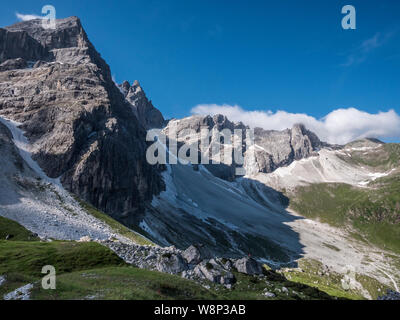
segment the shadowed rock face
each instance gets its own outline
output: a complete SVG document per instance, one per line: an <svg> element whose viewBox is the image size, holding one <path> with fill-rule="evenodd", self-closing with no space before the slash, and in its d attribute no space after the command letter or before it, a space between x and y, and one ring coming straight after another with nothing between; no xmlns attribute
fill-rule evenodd
<svg viewBox="0 0 400 320"><path fill-rule="evenodd" d="M21 29L12 30L4 29L0 28L0 64L10 59L22 58L22 59L31 61L37 60L49 54L46 50L38 41L33 38L25 31Z"/></svg>
<svg viewBox="0 0 400 320"><path fill-rule="evenodd" d="M0 30L0 62L4 68L0 75L0 115L20 122L34 148L33 157L51 178L60 177L63 184L67 189L118 219L129 224L136 221L137 214L141 212L146 203L164 187L159 174L158 169L147 164L145 154L147 146L145 140L146 130L138 121L132 109L112 80L110 70L108 66L90 42L77 17L57 20L57 28L53 30L42 29L40 20L27 21Z"/></svg>
<svg viewBox="0 0 400 320"><path fill-rule="evenodd" d="M148 100L143 90L138 81L135 81L131 87L129 82L125 81L119 86L121 91L124 95L126 99L130 104L135 115L139 121L146 129L161 128L165 125L165 121L160 111L153 106L152 102Z"/></svg>

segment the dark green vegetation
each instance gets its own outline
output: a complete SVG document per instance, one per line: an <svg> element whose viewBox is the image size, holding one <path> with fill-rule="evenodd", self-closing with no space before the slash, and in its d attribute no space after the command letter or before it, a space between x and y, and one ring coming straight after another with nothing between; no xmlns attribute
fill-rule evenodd
<svg viewBox="0 0 400 320"><path fill-rule="evenodd" d="M265 299L267 298L261 293L268 292L273 293L275 297L267 299L280 300L327 300L338 299L330 295L313 286L298 282L289 280L284 274L271 270L265 270L264 273L267 278L252 277L242 274L236 272L234 273L237 279L237 283L235 285L233 290L226 290L223 293L224 298L232 300L248 299L252 300Z"/></svg>
<svg viewBox="0 0 400 320"><path fill-rule="evenodd" d="M140 269L126 265L108 249L96 243L55 242L11 242L1 241L0 246L0 275L6 275L7 283L0 287L0 294L2 295L28 283L34 283L35 287L32 293L32 299L265 299L262 293L266 291L274 293L273 299L333 299L328 294L304 284L289 281L283 276L271 270L266 272L267 278L258 278L235 273L238 280L232 291L220 286L209 283L210 289L206 289L196 282L184 279L178 276ZM55 266L57 273L57 290L43 290L40 285L41 273L41 268L47 264Z"/></svg>
<svg viewBox="0 0 400 320"><path fill-rule="evenodd" d="M354 236L372 243L384 249L400 253L400 175L399 171L400 165L400 144L387 144L368 151L351 151L351 157L341 157L348 162L372 168L378 172L386 172L393 170L390 175L378 179L368 184L365 188L352 186L345 184L318 184L297 188L295 194L291 196L290 206L299 213L307 217L325 222L337 227L349 227L356 232Z"/></svg>
<svg viewBox="0 0 400 320"><path fill-rule="evenodd" d="M115 254L110 250L97 243L84 243L55 241L51 242L29 241L0 241L0 275L5 275L7 280L5 284L0 287L0 297L5 294L21 286L38 280L44 276L41 272L43 266L47 265L51 265L55 267L57 274L62 274L90 268L108 266L122 266L126 264Z"/></svg>
<svg viewBox="0 0 400 320"><path fill-rule="evenodd" d="M0 216L0 240L5 240L7 236L8 237L10 241L29 241L38 240L37 236L33 234L29 231L16 222L15 222L11 220Z"/></svg>
<svg viewBox="0 0 400 320"><path fill-rule="evenodd" d="M126 265L108 249L96 243L54 242L49 243L39 242L11 242L1 241L0 246L0 275L6 275L7 283L0 287L1 296L28 283L35 283L31 299L267 299L262 293L266 291L276 294L272 299L333 299L328 294L304 284L289 281L283 276L271 270L266 272L267 278L258 278L236 273L238 281L232 290L226 289L222 286L209 283L210 289L206 289L196 282L184 279L178 276L140 269ZM42 290L41 285L41 268L48 264L56 266L57 275L57 290Z"/></svg>

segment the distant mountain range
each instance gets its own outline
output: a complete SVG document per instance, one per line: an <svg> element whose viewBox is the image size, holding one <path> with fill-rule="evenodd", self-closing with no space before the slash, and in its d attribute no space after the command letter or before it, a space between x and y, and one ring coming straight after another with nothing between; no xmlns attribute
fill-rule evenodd
<svg viewBox="0 0 400 320"><path fill-rule="evenodd" d="M215 133L225 130L248 129L247 124L231 122L225 115L191 117L167 120L147 97L138 81L114 84L109 67L90 42L78 17L57 20L57 29L42 29L40 20L31 20L0 29L0 173L0 216L16 221L43 239L78 240L85 236L104 241L114 237L131 244L140 241L179 248L168 253L179 255L189 246L196 245L207 251L209 256L233 259L249 256L276 269L290 268L293 276L310 285L317 280L300 275L312 269L317 274L346 274L348 268L355 268L357 276L352 281L354 292L368 298L376 298L384 287L395 289L400 278L400 247L398 243L400 216L400 145L386 144L374 139L365 139L342 146L326 144L300 123L283 131L254 129L254 145L244 153L243 176L237 176L237 164L230 162L201 164L187 163L150 165L146 159L146 151L151 142L145 140L148 130L158 128L164 136L176 139L178 146L191 145L203 128ZM110 227L109 222L87 215L87 207L101 211L133 230L134 239L127 240L123 233ZM338 282L327 286L326 292L346 291ZM218 134L210 135L210 148L220 142ZM196 151L200 157L210 153L199 146Z"/></svg>

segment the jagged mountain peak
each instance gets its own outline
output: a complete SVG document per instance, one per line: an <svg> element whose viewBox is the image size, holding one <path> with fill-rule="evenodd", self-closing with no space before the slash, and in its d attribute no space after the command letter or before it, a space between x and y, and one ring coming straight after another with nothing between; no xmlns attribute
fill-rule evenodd
<svg viewBox="0 0 400 320"><path fill-rule="evenodd" d="M138 80L134 80L133 84L131 85L134 87L141 88L140 85L139 81Z"/></svg>

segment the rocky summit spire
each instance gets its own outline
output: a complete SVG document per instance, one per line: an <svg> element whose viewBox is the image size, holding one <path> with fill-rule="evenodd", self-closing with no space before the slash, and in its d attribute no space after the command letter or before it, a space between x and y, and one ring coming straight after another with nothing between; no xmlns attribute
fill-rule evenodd
<svg viewBox="0 0 400 320"><path fill-rule="evenodd" d="M119 87L124 94L126 99L129 103L135 115L139 121L145 129L161 128L165 125L165 121L161 113L158 109L154 107L152 103L147 97L138 80L135 80L133 84L128 89L127 81L123 82Z"/></svg>

